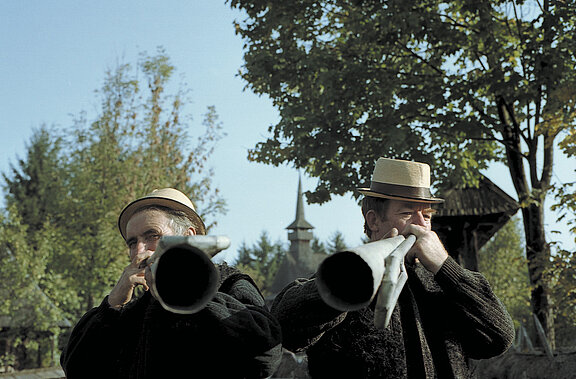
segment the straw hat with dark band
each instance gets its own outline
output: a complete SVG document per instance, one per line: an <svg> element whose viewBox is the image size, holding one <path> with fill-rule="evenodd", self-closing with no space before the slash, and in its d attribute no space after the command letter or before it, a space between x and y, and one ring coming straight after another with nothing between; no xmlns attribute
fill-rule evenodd
<svg viewBox="0 0 576 379"><path fill-rule="evenodd" d="M121 213L118 220L118 225L122 236L126 240L126 227L129 220L136 212L140 208L153 205L165 207L176 210L185 212L186 214L198 227L197 233L204 235L206 232L204 223L195 210L193 203L184 193L172 188L166 188L162 189L157 189L147 195L132 202L125 207Z"/></svg>
<svg viewBox="0 0 576 379"><path fill-rule="evenodd" d="M370 188L358 188L359 192L367 196L414 202L439 203L445 202L443 199L433 197L430 188L430 169L429 165L417 162L384 158L379 158L375 166L371 182Z"/></svg>

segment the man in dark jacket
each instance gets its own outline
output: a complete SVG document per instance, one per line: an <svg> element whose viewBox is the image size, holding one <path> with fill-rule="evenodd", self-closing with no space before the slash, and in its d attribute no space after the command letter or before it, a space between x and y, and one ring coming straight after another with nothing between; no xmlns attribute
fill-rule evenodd
<svg viewBox="0 0 576 379"><path fill-rule="evenodd" d="M288 285L276 298L271 309L282 325L284 347L295 352L306 350L310 375L314 378L469 378L474 377L468 363L468 358L481 359L495 356L504 352L511 346L514 336L513 322L504 307L494 294L482 274L464 269L450 257L436 234L431 230L432 204L443 202L430 194L430 167L422 163L381 158L376 163L370 188L358 189L365 195L362 206L366 233L373 242L389 237L415 235L416 241L407 254L405 260L408 278L393 309L388 327L381 329L374 326L375 300L360 310L341 311L329 306L318 291L317 278L299 279Z"/></svg>
<svg viewBox="0 0 576 379"><path fill-rule="evenodd" d="M188 197L178 190L166 188L157 190L127 205L119 216L119 229L129 248L131 263L127 266L117 284L99 306L87 312L76 325L61 358L61 364L68 378L174 378L203 377L226 378L266 378L273 374L281 359L281 333L279 324L266 308L263 297L250 277L225 264L217 265L220 279L217 292L206 305L194 314L181 314L168 311L148 290L151 278L146 262L153 255L162 236L181 236L205 234L205 226ZM141 297L133 296L136 286L142 286L146 291ZM180 270L176 270L177 275L188 275Z"/></svg>

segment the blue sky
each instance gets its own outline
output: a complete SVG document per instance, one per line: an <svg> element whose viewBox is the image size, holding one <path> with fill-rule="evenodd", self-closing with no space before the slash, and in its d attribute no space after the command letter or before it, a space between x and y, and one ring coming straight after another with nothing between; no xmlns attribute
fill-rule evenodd
<svg viewBox="0 0 576 379"><path fill-rule="evenodd" d="M278 114L268 98L254 95L236 74L242 65L243 41L234 32L233 21L243 16L220 0L152 0L95 1L73 0L2 0L0 4L0 127L2 134L0 141L0 172L8 172L9 165L25 155L25 147L34 129L43 124L65 127L72 123L73 116L85 111L92 116L98 108L98 100L94 92L102 84L106 70L114 68L117 63L135 63L140 52L155 53L157 46L163 46L177 70L175 80L181 77L192 91L189 112L198 126L207 106L214 105L227 135L218 145L211 162L215 172L214 182L228 203L228 214L219 218L219 226L211 233L228 235L233 244L219 259L232 260L239 245L244 241L251 246L265 230L273 241L287 241L286 227L294 220L299 172L289 167L275 167L247 162L247 150L267 136L267 128L278 120ZM343 232L347 245L354 246L361 243L363 222L360 209L349 193L322 206L305 205L306 219L315 227L314 234L324 242L337 231ZM486 173L496 184L515 197L510 181L501 166L495 166ZM575 180L574 161L557 166L556 178L563 181ZM567 226L554 224L554 215L550 213L546 220L552 228L562 231L565 243L573 245L573 238L567 236ZM315 179L303 177L303 191L314 188ZM556 235L548 234L549 239L559 239Z"/></svg>

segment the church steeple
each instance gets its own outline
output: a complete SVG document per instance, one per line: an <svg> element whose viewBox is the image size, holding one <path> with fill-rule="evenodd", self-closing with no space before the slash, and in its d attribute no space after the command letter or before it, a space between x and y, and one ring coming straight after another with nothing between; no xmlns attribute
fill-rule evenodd
<svg viewBox="0 0 576 379"><path fill-rule="evenodd" d="M313 229L314 227L305 220L304 215L304 211L302 195L301 182L301 178L299 175L298 192L297 198L296 215L296 219L285 229L298 230L304 230Z"/></svg>
<svg viewBox="0 0 576 379"><path fill-rule="evenodd" d="M267 300L270 304L274 297L289 283L298 278L303 278L310 277L316 270L320 261L326 256L323 254L315 254L311 249L310 242L314 237L312 232L313 226L304 219L304 206L301 179L299 175L298 190L296 208L296 219L285 229L289 229L288 238L290 242L289 250L281 263L274 281L270 290L272 294Z"/></svg>

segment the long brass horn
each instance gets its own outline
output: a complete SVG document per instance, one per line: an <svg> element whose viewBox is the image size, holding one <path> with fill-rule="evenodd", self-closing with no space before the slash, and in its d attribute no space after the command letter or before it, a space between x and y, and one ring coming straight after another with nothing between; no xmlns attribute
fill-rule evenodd
<svg viewBox="0 0 576 379"><path fill-rule="evenodd" d="M386 274L389 274L385 281L386 287L380 296L386 304L381 304L379 309L389 313L393 309L401 289L405 282L399 276L403 271L403 263L405 255L415 241L415 237L410 235L407 240L403 235L372 242L333 254L325 259L319 266L316 282L321 297L330 306L341 311L351 311L363 308L370 304L380 289ZM387 326L390 316L378 314L375 321L380 328Z"/></svg>
<svg viewBox="0 0 576 379"><path fill-rule="evenodd" d="M151 276L151 283L148 283L152 294L159 302L163 308L171 312L181 314L190 314L195 313L203 309L216 293L219 285L219 272L211 260L212 257L222 250L228 248L230 244L228 237L219 236L194 235L196 236L165 236L160 239L156 250L149 260Z"/></svg>

